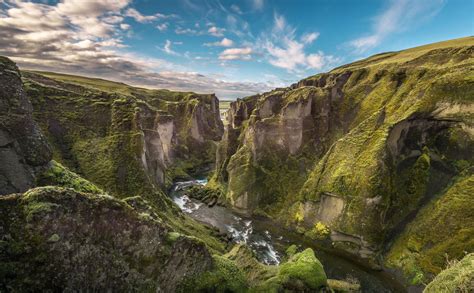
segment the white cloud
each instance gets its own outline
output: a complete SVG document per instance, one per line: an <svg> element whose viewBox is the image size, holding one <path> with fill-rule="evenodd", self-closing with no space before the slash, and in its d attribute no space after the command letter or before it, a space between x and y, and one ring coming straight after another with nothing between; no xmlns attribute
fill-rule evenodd
<svg viewBox="0 0 474 293"><path fill-rule="evenodd" d="M141 23L146 23L154 21L154 20L167 18L174 17L171 15L166 15L158 13L151 15L146 16L146 15L141 14L140 12L133 8L126 9L125 16L130 17Z"/></svg>
<svg viewBox="0 0 474 293"><path fill-rule="evenodd" d="M300 41L295 37L296 31L293 27L289 25L283 15L275 13L273 28L270 34L264 34L259 41L258 44L262 50L266 53L268 62L273 66L285 69L290 72L301 72L310 69L320 70L335 63L339 60L331 56L326 55L322 52L307 54L305 51L305 47L315 41L320 34L316 32L302 35Z"/></svg>
<svg viewBox="0 0 474 293"><path fill-rule="evenodd" d="M372 33L368 35L351 41L349 44L361 53L371 49L377 46L387 37L391 34L403 31L415 25L425 21L437 14L444 4L445 0L391 0L387 9L379 15L375 17L373 25Z"/></svg>
<svg viewBox="0 0 474 293"><path fill-rule="evenodd" d="M208 46L217 46L226 47L230 47L234 45L234 43L231 39L225 38L224 37L221 41L210 43L206 43L203 45Z"/></svg>
<svg viewBox="0 0 474 293"><path fill-rule="evenodd" d="M124 18L121 16L116 15L112 15L107 17L106 17L102 19L104 21L111 24L115 24L120 23L122 22Z"/></svg>
<svg viewBox="0 0 474 293"><path fill-rule="evenodd" d="M251 48L247 47L245 48L232 48L224 50L219 56L220 61L221 60L249 60L251 59L251 55L253 52Z"/></svg>
<svg viewBox="0 0 474 293"><path fill-rule="evenodd" d="M201 33L196 30L188 28L177 27L175 30L175 33L180 35L184 34L189 35L197 35Z"/></svg>
<svg viewBox="0 0 474 293"><path fill-rule="evenodd" d="M225 30L224 28L219 28L215 26L211 26L208 30L208 33L213 36L218 37L222 37Z"/></svg>
<svg viewBox="0 0 474 293"><path fill-rule="evenodd" d="M159 24L155 27L160 31L166 31L168 29L169 25L169 23L165 22L166 23Z"/></svg>
<svg viewBox="0 0 474 293"><path fill-rule="evenodd" d="M282 31L286 28L287 28L286 20L285 20L284 16L276 13L274 15L274 30L277 31Z"/></svg>
<svg viewBox="0 0 474 293"><path fill-rule="evenodd" d="M177 56L180 54L172 50L172 42L170 40L166 40L165 44L163 48L161 48L161 50L170 55L174 55ZM173 44L183 44L180 42L176 42Z"/></svg>
<svg viewBox="0 0 474 293"><path fill-rule="evenodd" d="M301 41L306 44L309 44L313 42L319 37L319 33L317 32L312 32L314 33L305 34L301 37Z"/></svg>
<svg viewBox="0 0 474 293"><path fill-rule="evenodd" d="M122 30L126 30L130 29L130 25L125 23L122 23L121 25L120 23L120 27Z"/></svg>
<svg viewBox="0 0 474 293"><path fill-rule="evenodd" d="M56 7L57 11L64 15L72 16L91 17L96 17L104 14L107 12L118 12L129 4L132 0L108 0L94 1L72 0L65 0L59 3L58 3Z"/></svg>

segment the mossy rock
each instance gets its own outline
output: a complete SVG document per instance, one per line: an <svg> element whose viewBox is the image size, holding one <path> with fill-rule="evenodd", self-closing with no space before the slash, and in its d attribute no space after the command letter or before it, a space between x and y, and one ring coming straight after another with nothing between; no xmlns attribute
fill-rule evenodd
<svg viewBox="0 0 474 293"><path fill-rule="evenodd" d="M178 292L216 292L220 293L229 292L247 292L247 281L243 272L240 268L236 266L234 262L225 257L217 255L213 255L213 269L210 271L203 274L192 277L181 284L177 291Z"/></svg>
<svg viewBox="0 0 474 293"><path fill-rule="evenodd" d="M32 189L25 193L0 197L0 239L0 290L26 291L63 290L82 290L155 292L160 290L171 292L187 277L204 273L210 270L213 260L205 244L196 238L179 236L157 215L142 216L142 208L136 209L124 201L105 195L78 192L72 189L48 186Z"/></svg>
<svg viewBox="0 0 474 293"><path fill-rule="evenodd" d="M92 183L73 172L72 172L67 168L53 160L49 163L48 167L45 171L38 175L37 180L37 185L40 186L53 185L63 187L71 188L77 191L82 192L98 194L104 194L104 191Z"/></svg>
<svg viewBox="0 0 474 293"><path fill-rule="evenodd" d="M472 253L465 256L459 261L453 263L447 268L439 273L426 287L423 292L426 293L449 292L461 292L465 293L474 291L474 254Z"/></svg>

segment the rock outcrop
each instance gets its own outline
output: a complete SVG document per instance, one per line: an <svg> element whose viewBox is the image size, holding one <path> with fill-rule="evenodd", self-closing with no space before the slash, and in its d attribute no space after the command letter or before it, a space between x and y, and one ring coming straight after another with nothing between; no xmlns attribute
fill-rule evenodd
<svg viewBox="0 0 474 293"><path fill-rule="evenodd" d="M24 91L19 70L12 61L4 57L0 57L0 195L18 192L23 192L34 186L36 175L51 159L51 150L46 140L41 133L37 125L33 120L31 104Z"/></svg>
<svg viewBox="0 0 474 293"><path fill-rule="evenodd" d="M403 270L407 278L415 283L429 279L444 266L443 256L446 252L451 258L457 258L474 247L467 238L474 239L474 230L465 225L466 221L474 221L474 215L454 203L462 199L466 206L474 205L474 198L450 191L460 183L470 195L474 193L474 187L471 181L474 159L473 127L474 65L474 38L470 37L420 47L398 52L381 54L305 79L290 87L242 99L231 104L225 133L218 149L216 173L212 183L224 191L229 202L238 208L248 212L258 211L309 234L327 225L332 233L326 233L336 247L369 259L376 266L381 263ZM439 205L445 201L461 214L447 225L429 218L433 211L441 216L448 212ZM428 222L439 232L435 233L416 232L415 223ZM443 235L448 235L457 245L443 245ZM408 236L416 246L415 253L405 240ZM415 271L407 271L408 267L416 267ZM410 254L410 266L405 262Z"/></svg>
<svg viewBox="0 0 474 293"><path fill-rule="evenodd" d="M176 234L150 209L146 210L138 208L133 199L123 201L104 195L94 195L56 187L42 187L29 190L23 194L14 194L0 198L0 208L1 212L0 225L1 244L0 253L0 269L1 289L17 291L41 290L128 291L173 292L179 284L189 277L210 270L213 265L213 260L204 243L198 240Z"/></svg>

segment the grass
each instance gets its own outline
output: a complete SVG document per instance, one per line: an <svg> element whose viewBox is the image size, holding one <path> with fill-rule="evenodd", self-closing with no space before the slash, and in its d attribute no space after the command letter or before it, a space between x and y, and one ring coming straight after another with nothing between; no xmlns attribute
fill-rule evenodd
<svg viewBox="0 0 474 293"><path fill-rule="evenodd" d="M29 72L41 75L57 81L80 86L94 90L103 91L109 93L117 93L125 95L133 95L143 97L159 97L159 98L171 101L178 101L187 95L194 94L190 92L182 92L172 91L165 89L153 89L131 86L121 82L117 82L98 78L88 77L68 74L40 71L25 70L25 72Z"/></svg>

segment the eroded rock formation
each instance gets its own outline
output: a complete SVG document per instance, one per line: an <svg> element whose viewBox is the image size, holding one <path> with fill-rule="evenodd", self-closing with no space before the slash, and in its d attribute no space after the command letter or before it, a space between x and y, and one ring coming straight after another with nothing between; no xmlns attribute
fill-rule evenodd
<svg viewBox="0 0 474 293"><path fill-rule="evenodd" d="M461 257L464 250L473 250L471 242L466 243L465 236L474 237L474 230L464 226L465 220L474 221L473 214L463 210L456 223L450 222L450 229L440 223L436 224L429 220L440 232L427 235L408 236L416 229L408 224L427 221L425 209L432 209L443 215L438 200L453 206L455 200L474 202L474 198L448 192L458 184L462 184L472 195L474 187L471 183L474 159L473 126L473 109L474 86L472 69L474 65L474 39L471 37L397 52L381 54L303 80L290 87L242 99L232 103L228 115L228 124L218 150L215 183L226 192L229 202L237 208L250 212L264 213L311 236L317 235L331 239L334 246L371 260L375 266L383 262L384 252L391 249L390 257L385 257L385 264L403 270L406 276L415 283L428 279L444 266L444 261L430 254L435 250L441 255L447 254L455 258ZM459 245L444 246L441 235L449 235ZM416 248L400 240L400 236L410 238ZM326 233L325 226L331 229L331 233Z"/></svg>
<svg viewBox="0 0 474 293"><path fill-rule="evenodd" d="M150 194L156 189L165 190L175 178L185 178L200 172L205 168L209 168L214 163L216 143L222 136L223 126L219 116L218 101L214 95L200 95L192 93L175 93L164 90L148 90L130 87L117 83L100 80L91 80L87 83L74 82L74 76L61 80L66 76L24 72L24 81L35 110L34 114L42 129L52 144L56 159L109 192L124 196Z"/></svg>
<svg viewBox="0 0 474 293"><path fill-rule="evenodd" d="M18 192L23 192L35 185L35 174L51 160L51 150L46 140L41 133L37 125L33 120L31 104L27 97L22 85L21 76L19 71L15 64L10 60L0 56L0 172L0 195Z"/></svg>

